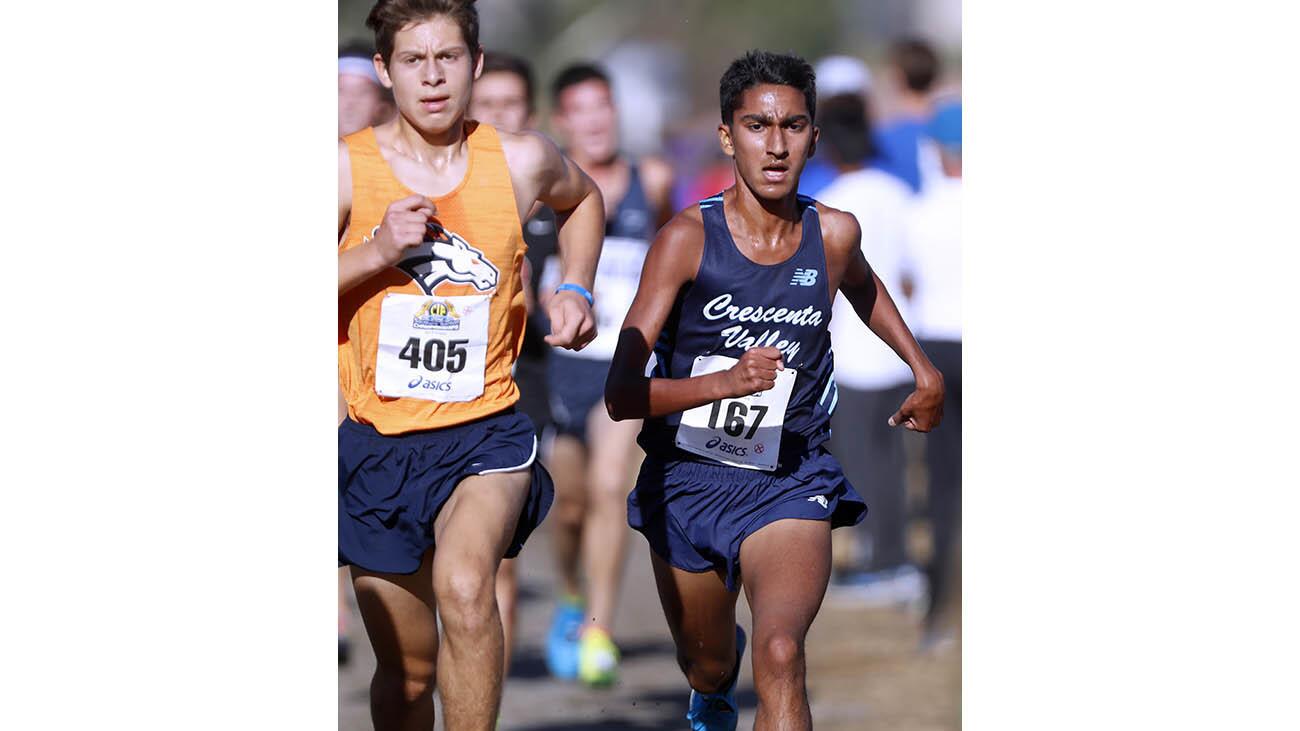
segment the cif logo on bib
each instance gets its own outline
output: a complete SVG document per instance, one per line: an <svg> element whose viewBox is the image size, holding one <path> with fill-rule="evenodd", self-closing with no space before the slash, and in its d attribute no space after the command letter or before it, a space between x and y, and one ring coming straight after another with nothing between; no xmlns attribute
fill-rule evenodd
<svg viewBox="0 0 1300 731"><path fill-rule="evenodd" d="M444 300L430 299L418 310L413 319L413 327L421 329L440 330L459 330L461 317L452 304Z"/></svg>
<svg viewBox="0 0 1300 731"><path fill-rule="evenodd" d="M480 291L494 290L498 282L499 270L481 251L473 247L461 236L444 228L436 222L429 222L427 226L427 233L421 245L410 249L396 265L419 285L425 294L431 295L439 284L445 281L471 285ZM371 232L372 238L378 230L377 226Z"/></svg>

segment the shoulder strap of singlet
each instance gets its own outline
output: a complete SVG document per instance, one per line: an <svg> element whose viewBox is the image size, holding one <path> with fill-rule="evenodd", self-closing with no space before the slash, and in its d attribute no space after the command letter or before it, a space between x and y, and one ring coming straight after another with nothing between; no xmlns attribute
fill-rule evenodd
<svg viewBox="0 0 1300 731"><path fill-rule="evenodd" d="M723 193L719 192L713 196L700 200L698 203L702 211L716 206L717 208L721 209L723 201Z"/></svg>
<svg viewBox="0 0 1300 731"><path fill-rule="evenodd" d="M500 136L495 128L488 124L480 122L471 122L467 131L467 140L471 148L476 152L480 151L504 154Z"/></svg>
<svg viewBox="0 0 1300 731"><path fill-rule="evenodd" d="M699 201L705 233L703 251L701 259L700 272L724 272L739 264L734 257L739 254L731 243L724 212L723 201L723 192Z"/></svg>
<svg viewBox="0 0 1300 731"><path fill-rule="evenodd" d="M623 201L633 200L637 195L644 201L645 196L640 179L639 170L639 165L635 159L629 159L628 163L629 167L629 177L627 189L623 197Z"/></svg>
<svg viewBox="0 0 1300 731"><path fill-rule="evenodd" d="M386 190L391 186L396 186L396 182L389 167L380 150L373 126L343 137L348 149L352 183L351 213L349 217L349 227L354 227L356 221L373 221L377 224L381 220L389 203L388 196L377 194L382 190ZM368 235L368 231L359 231L362 236Z"/></svg>
<svg viewBox="0 0 1300 731"><path fill-rule="evenodd" d="M389 177L390 173L387 162L381 154L374 127L368 127L343 138L348 148L353 179L354 193L359 183L373 180L379 176Z"/></svg>
<svg viewBox="0 0 1300 731"><path fill-rule="evenodd" d="M802 237L809 245L803 248L807 251L806 256L810 257L812 263L818 268L825 271L826 265L825 243L821 228L819 212L816 205L817 201L811 197L800 194L798 198L798 205L803 208L802 217ZM815 240L809 240L809 236L814 236Z"/></svg>
<svg viewBox="0 0 1300 731"><path fill-rule="evenodd" d="M485 211L490 210L495 211L494 215L508 215L512 218L517 218L514 188L501 137L495 128L485 123L473 122L467 126L467 139L473 154L472 170L467 174L473 178L473 191L467 187L463 189L468 201ZM512 216L507 211L515 212ZM523 220L517 222L522 226Z"/></svg>

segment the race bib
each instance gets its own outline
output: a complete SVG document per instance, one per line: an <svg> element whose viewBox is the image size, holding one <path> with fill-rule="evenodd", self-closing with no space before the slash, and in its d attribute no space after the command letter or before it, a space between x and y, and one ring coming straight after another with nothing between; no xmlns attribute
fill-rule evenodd
<svg viewBox="0 0 1300 731"><path fill-rule="evenodd" d="M389 293L382 302L375 380L376 391L380 396L422 399L441 402L470 402L483 394L486 363L490 295L444 297Z"/></svg>
<svg viewBox="0 0 1300 731"><path fill-rule="evenodd" d="M792 393L796 375L795 370L788 367L777 372L773 389L738 398L725 399L691 409L682 414L676 437L676 446L686 451L706 457L731 466L767 471L775 470L777 463L786 408ZM737 359L717 355L696 357L691 372L692 377L727 370L737 363Z"/></svg>
<svg viewBox="0 0 1300 731"><path fill-rule="evenodd" d="M574 357L598 360L612 360L616 347L620 329L635 297L648 245L644 240L621 237L605 237L593 285L594 311L597 327L597 337L580 351L565 353ZM551 292L560 284L560 265L558 257L549 257L545 263L539 285L544 291Z"/></svg>

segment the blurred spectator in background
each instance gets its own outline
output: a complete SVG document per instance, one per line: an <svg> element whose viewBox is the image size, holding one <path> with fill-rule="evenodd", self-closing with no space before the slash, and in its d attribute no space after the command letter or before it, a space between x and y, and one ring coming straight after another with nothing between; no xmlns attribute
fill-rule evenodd
<svg viewBox="0 0 1300 731"><path fill-rule="evenodd" d="M925 126L932 113L931 91L940 74L940 64L937 54L929 44L920 39L905 39L894 44L890 52L889 81L896 95L896 111L889 119L881 123L877 135L877 142L880 147L880 167L905 182L913 192L919 192L926 181L937 176L937 162L933 151L923 143Z"/></svg>
<svg viewBox="0 0 1300 731"><path fill-rule="evenodd" d="M521 394L516 406L531 419L539 432L551 418L547 403L546 360L549 349L542 338L549 332L549 326L536 304L537 279L546 257L558 251L554 210L539 205L533 214L522 226L527 249L523 277L528 315L522 348L513 374ZM468 117L502 130L517 133L535 126L534 78L530 64L522 58L499 52L485 51L481 75L473 84ZM496 594L503 625L505 655L503 676L508 674L517 624L518 582L515 559L503 559L497 572Z"/></svg>
<svg viewBox="0 0 1300 731"><path fill-rule="evenodd" d="M387 122L397 113L390 92L381 85L373 62L374 50L362 45L356 44L340 48L338 63L338 101L339 105L338 122L339 136L342 137L365 128Z"/></svg>
<svg viewBox="0 0 1300 731"><path fill-rule="evenodd" d="M943 426L925 436L925 449L929 478L928 502L934 540L933 558L928 573L932 599L927 617L927 642L947 640L943 624L958 612L948 599L959 587L962 401L961 360L961 247L962 116L960 102L941 103L924 131L937 147L942 174L927 185L909 209L905 223L905 288L913 317L908 321L926 353L944 376L946 389Z"/></svg>
<svg viewBox="0 0 1300 731"><path fill-rule="evenodd" d="M851 534L858 544L848 552L858 559L836 573L834 592L841 597L850 593L864 600L885 603L920 601L924 590L921 573L907 562L903 431L889 426L888 420L911 391L912 371L887 345L867 329L844 298L836 298L830 325L837 395L832 420L831 449L843 466L846 474L871 507L866 518ZM910 191L893 176L867 165L874 155L868 108L860 93L852 92L823 99L818 114L821 153L839 175L816 197L827 205L852 213L862 227L861 247L867 262L893 297L905 321L911 321L901 293L903 250L903 215L909 203Z"/></svg>
<svg viewBox="0 0 1300 731"><path fill-rule="evenodd" d="M850 56L836 55L823 58L815 65L817 99L827 99L841 95L855 96L865 102L870 88L870 73L865 63ZM823 143L818 148L805 167L800 179L799 193L819 199L819 193L839 175L840 171L837 163L830 158ZM874 156L875 145L869 145L869 156Z"/></svg>

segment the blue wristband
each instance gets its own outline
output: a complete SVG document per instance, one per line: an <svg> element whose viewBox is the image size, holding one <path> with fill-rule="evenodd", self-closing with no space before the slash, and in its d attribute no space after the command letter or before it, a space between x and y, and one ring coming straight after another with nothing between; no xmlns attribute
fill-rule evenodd
<svg viewBox="0 0 1300 731"><path fill-rule="evenodd" d="M594 308L594 299L592 294L580 285L571 283L565 283L560 285L556 288L555 293L563 291L572 291L577 293L584 297L590 306Z"/></svg>

